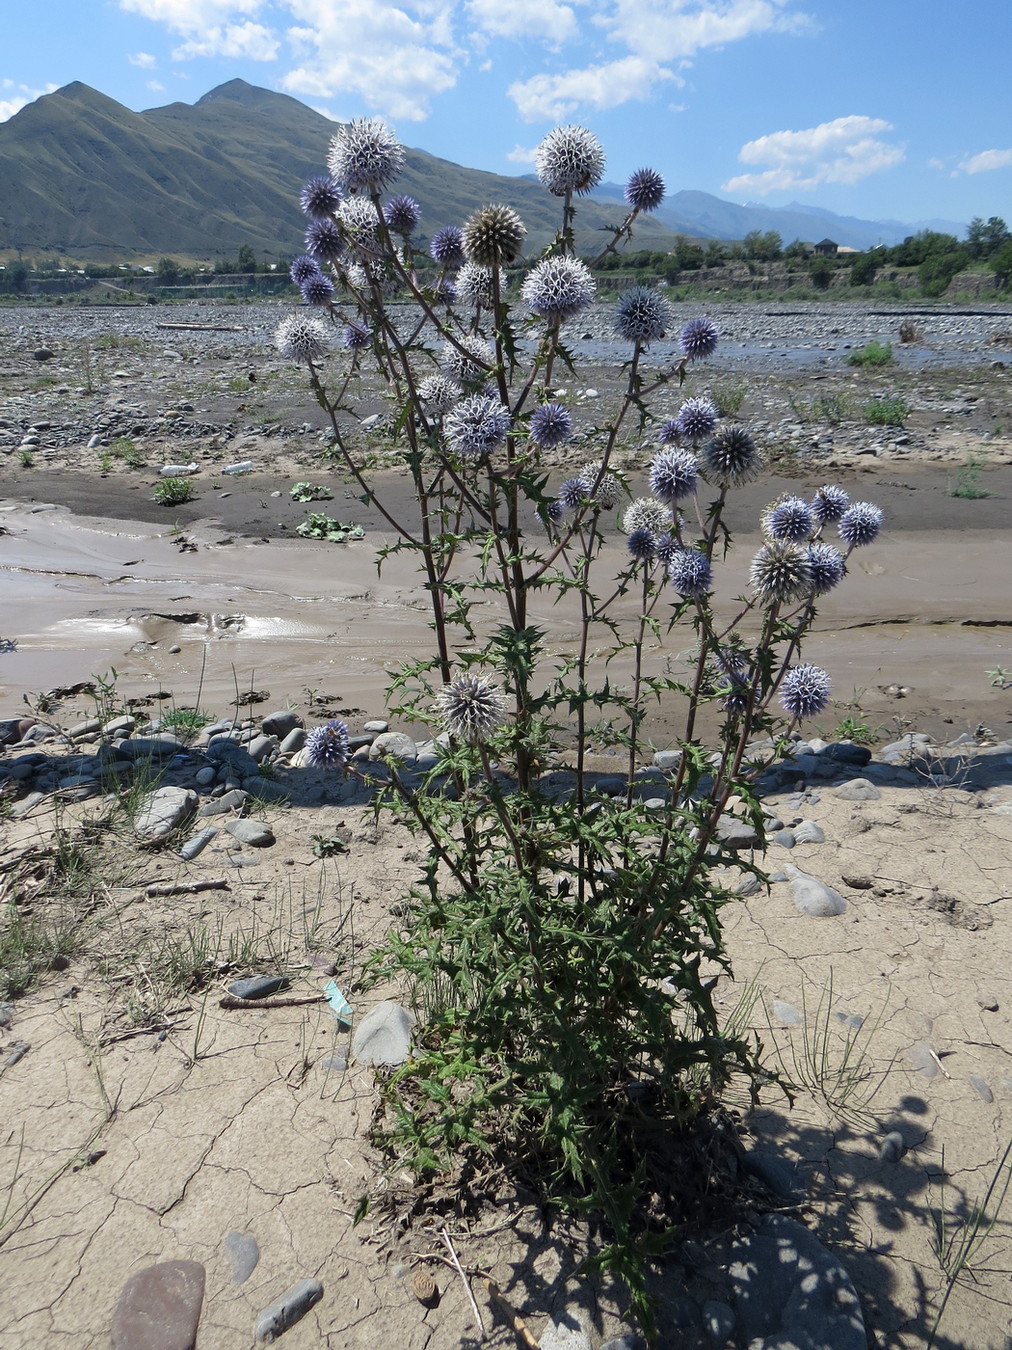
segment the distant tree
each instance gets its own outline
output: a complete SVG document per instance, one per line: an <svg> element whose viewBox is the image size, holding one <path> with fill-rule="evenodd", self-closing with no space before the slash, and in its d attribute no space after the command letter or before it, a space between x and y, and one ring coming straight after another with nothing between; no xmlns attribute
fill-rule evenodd
<svg viewBox="0 0 1012 1350"><path fill-rule="evenodd" d="M178 281L179 271L177 262L173 259L166 257L161 257L158 261L156 271L157 276L162 283L168 286L174 285Z"/></svg>
<svg viewBox="0 0 1012 1350"><path fill-rule="evenodd" d="M807 250L804 244L799 238L796 238L782 250L784 259L790 261L801 260L807 256Z"/></svg>
<svg viewBox="0 0 1012 1350"><path fill-rule="evenodd" d="M249 244L242 244L238 250L237 265L237 270L242 273L250 274L257 272L257 263L254 251Z"/></svg>
<svg viewBox="0 0 1012 1350"><path fill-rule="evenodd" d="M683 235L677 235L676 240L676 246L672 253L676 269L681 270L696 270L703 266L704 258L704 252L700 246L692 243Z"/></svg>
<svg viewBox="0 0 1012 1350"><path fill-rule="evenodd" d="M819 289L827 289L831 282L834 271L833 263L826 257L820 255L812 258L809 263L809 273L814 286Z"/></svg>
<svg viewBox="0 0 1012 1350"><path fill-rule="evenodd" d="M5 291L12 293L19 293L25 290L29 273L28 265L21 259L14 259L7 262L2 281L2 286Z"/></svg>
<svg viewBox="0 0 1012 1350"><path fill-rule="evenodd" d="M970 260L969 251L964 247L957 244L946 251L932 252L918 265L918 278L922 293L930 297L936 298L944 294L955 275L965 267Z"/></svg>
<svg viewBox="0 0 1012 1350"><path fill-rule="evenodd" d="M881 250L859 254L850 265L850 280L852 285L868 285L873 283L878 266L881 259Z"/></svg>
<svg viewBox="0 0 1012 1350"><path fill-rule="evenodd" d="M1012 239L1012 235L1005 221L999 217L993 216L987 219L984 229L984 254L988 257L997 252Z"/></svg>
<svg viewBox="0 0 1012 1350"><path fill-rule="evenodd" d="M1012 240L1005 243L993 254L989 261L994 270L997 283L1000 288L1007 289L1012 285Z"/></svg>
<svg viewBox="0 0 1012 1350"><path fill-rule="evenodd" d="M728 251L726 246L722 241L714 239L709 241L705 251L704 260L706 267L719 267L724 265L728 258Z"/></svg>
<svg viewBox="0 0 1012 1350"><path fill-rule="evenodd" d="M925 230L904 239L902 243L889 250L889 261L898 266L918 267L930 257L948 254L961 249L960 241L953 235L939 232Z"/></svg>
<svg viewBox="0 0 1012 1350"><path fill-rule="evenodd" d="M763 232L755 230L746 234L742 242L742 246L746 259L760 261L773 261L781 256L782 248L782 236L776 231Z"/></svg>

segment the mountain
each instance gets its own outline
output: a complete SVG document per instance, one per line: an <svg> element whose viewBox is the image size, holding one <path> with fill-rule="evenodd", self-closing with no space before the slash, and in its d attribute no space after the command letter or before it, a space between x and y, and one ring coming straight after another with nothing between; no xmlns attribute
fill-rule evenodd
<svg viewBox="0 0 1012 1350"><path fill-rule="evenodd" d="M0 126L0 250L54 254L95 262L167 256L195 259L232 258L243 243L259 254L290 256L301 251L306 222L296 203L299 188L306 179L323 171L334 123L295 99L235 79L212 90L192 105L177 103L136 113L78 81L36 100ZM528 180L464 168L412 148L396 187L421 203L423 232L429 234L443 224L461 223L472 210L491 201L507 201L519 210L528 227L531 252L545 246L558 226L559 204ZM608 203L583 202L578 215L578 240L582 248L594 249L608 237L597 232L624 215ZM666 250L674 240L663 223L647 219L636 233L640 247Z"/></svg>

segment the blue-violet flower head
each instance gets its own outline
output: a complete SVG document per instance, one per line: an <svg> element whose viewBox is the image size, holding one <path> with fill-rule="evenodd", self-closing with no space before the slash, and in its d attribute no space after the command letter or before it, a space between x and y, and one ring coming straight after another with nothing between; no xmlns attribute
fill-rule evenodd
<svg viewBox="0 0 1012 1350"><path fill-rule="evenodd" d="M344 237L339 227L333 220L325 219L312 221L305 232L304 241L307 252L314 258L320 261L333 263L339 261L345 253L346 245Z"/></svg>
<svg viewBox="0 0 1012 1350"><path fill-rule="evenodd" d="M766 507L761 516L761 530L768 539L802 542L810 538L817 528L817 524L814 511L804 499L796 496L786 496Z"/></svg>
<svg viewBox="0 0 1012 1350"><path fill-rule="evenodd" d="M568 257L551 257L541 261L532 269L521 286L521 297L533 312L550 323L566 321L576 316L592 303L596 290L596 283L587 265L580 259Z"/></svg>
<svg viewBox="0 0 1012 1350"><path fill-rule="evenodd" d="M793 667L784 677L779 690L779 699L786 712L794 719L806 718L818 715L828 706L832 683L828 672L814 665L806 664Z"/></svg>
<svg viewBox="0 0 1012 1350"><path fill-rule="evenodd" d="M705 397L694 397L688 399L683 403L676 420L681 433L687 440L700 441L711 435L716 428L719 416L716 406L711 400Z"/></svg>
<svg viewBox="0 0 1012 1350"><path fill-rule="evenodd" d="M318 271L315 275L309 276L302 284L300 288L303 299L306 303L312 306L326 306L333 300L335 293L335 286L329 277Z"/></svg>
<svg viewBox="0 0 1012 1350"><path fill-rule="evenodd" d="M372 331L364 322L357 321L347 324L342 330L342 341L344 346L351 351L357 351L367 348L372 340Z"/></svg>
<svg viewBox="0 0 1012 1350"><path fill-rule="evenodd" d="M561 485L558 491L558 499L566 510L576 510L589 500L588 486L582 476L577 476L565 480Z"/></svg>
<svg viewBox="0 0 1012 1350"><path fill-rule="evenodd" d="M835 588L844 577L846 570L844 559L838 550L830 544L819 541L808 545L808 560L811 576L811 591L814 596L824 594Z"/></svg>
<svg viewBox="0 0 1012 1350"><path fill-rule="evenodd" d="M466 260L462 232L459 227L450 225L442 227L435 232L430 241L429 248L430 255L443 268L455 268L461 266Z"/></svg>
<svg viewBox="0 0 1012 1350"><path fill-rule="evenodd" d="M349 736L347 724L339 719L333 719L322 725L314 728L307 735L303 755L305 763L312 767L321 767L329 769L343 769L349 760Z"/></svg>
<svg viewBox="0 0 1012 1350"><path fill-rule="evenodd" d="M531 440L543 449L553 449L567 442L572 435L573 429L572 415L566 407L555 401L539 406L531 415L529 427Z"/></svg>
<svg viewBox="0 0 1012 1350"><path fill-rule="evenodd" d="M694 598L702 598L712 589L712 570L710 562L705 553L698 550L683 548L675 552L667 562L667 571L669 579L676 590L683 596Z"/></svg>
<svg viewBox="0 0 1012 1350"><path fill-rule="evenodd" d="M300 194L300 205L303 212L314 219L324 219L332 215L340 204L343 195L339 184L329 174L311 178L302 188Z"/></svg>
<svg viewBox="0 0 1012 1350"><path fill-rule="evenodd" d="M329 350L329 327L319 318L304 312L296 312L282 320L275 333L275 346L284 358L300 362L314 362L320 360Z"/></svg>
<svg viewBox="0 0 1012 1350"><path fill-rule="evenodd" d="M753 558L750 569L750 582L759 600L764 604L773 602L786 603L812 595L811 572L807 550L797 544L787 541L773 541L762 546Z"/></svg>
<svg viewBox="0 0 1012 1350"><path fill-rule="evenodd" d="M721 429L705 444L702 454L702 471L707 480L722 486L727 485L738 486L758 476L763 468L763 460L750 434L740 426L732 425Z"/></svg>
<svg viewBox="0 0 1012 1350"><path fill-rule="evenodd" d="M498 397L476 394L464 399L444 416L444 432L451 447L459 454L472 457L486 455L505 441L511 427L511 416L509 411L501 402Z"/></svg>
<svg viewBox="0 0 1012 1350"><path fill-rule="evenodd" d="M839 519L838 530L841 539L852 548L870 544L878 537L883 521L883 514L880 508L869 502L856 502L849 507Z"/></svg>
<svg viewBox="0 0 1012 1350"><path fill-rule="evenodd" d="M695 455L690 450L676 446L667 446L652 459L650 467L650 491L662 502L670 505L692 494L696 487L698 476L698 463Z"/></svg>
<svg viewBox="0 0 1012 1350"><path fill-rule="evenodd" d="M713 353L719 343L719 332L713 321L706 317L700 316L690 320L683 326L680 336L680 348L684 355L691 360L705 358Z"/></svg>
<svg viewBox="0 0 1012 1350"><path fill-rule="evenodd" d="M634 560L644 562L651 561L655 556L657 541L653 532L646 528L640 528L633 531L628 535L627 542L628 552Z"/></svg>
<svg viewBox="0 0 1012 1350"><path fill-rule="evenodd" d="M651 212L660 206L665 194L665 183L663 177L653 169L645 168L633 172L627 182L624 191L626 201L631 207L640 212Z"/></svg>
<svg viewBox="0 0 1012 1350"><path fill-rule="evenodd" d="M836 485L826 484L816 490L813 497L812 508L820 524L833 523L840 519L850 504L849 494L842 488Z"/></svg>
<svg viewBox="0 0 1012 1350"><path fill-rule="evenodd" d="M308 255L301 255L293 260L289 272L291 279L295 285L300 287L306 281L312 277L320 274L320 268L315 258Z"/></svg>
<svg viewBox="0 0 1012 1350"><path fill-rule="evenodd" d="M614 322L615 331L623 340L644 344L660 339L670 327L674 320L674 310L668 301L655 289L643 286L634 286L624 292L617 305Z"/></svg>
<svg viewBox="0 0 1012 1350"><path fill-rule="evenodd" d="M388 200L383 209L384 218L389 229L408 238L417 227L421 218L421 207L415 199L405 194L398 194Z"/></svg>

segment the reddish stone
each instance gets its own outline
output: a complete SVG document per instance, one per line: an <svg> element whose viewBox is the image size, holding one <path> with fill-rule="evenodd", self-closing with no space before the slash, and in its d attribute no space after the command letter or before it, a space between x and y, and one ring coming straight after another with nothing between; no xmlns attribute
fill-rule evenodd
<svg viewBox="0 0 1012 1350"><path fill-rule="evenodd" d="M192 1261L169 1261L147 1267L135 1273L125 1284L113 1317L111 1329L111 1350L194 1350L205 1285L205 1269L200 1263Z"/></svg>

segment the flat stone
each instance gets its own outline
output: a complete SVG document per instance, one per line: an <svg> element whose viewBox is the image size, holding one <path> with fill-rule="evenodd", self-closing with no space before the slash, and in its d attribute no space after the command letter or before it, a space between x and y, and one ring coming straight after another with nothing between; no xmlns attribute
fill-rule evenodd
<svg viewBox="0 0 1012 1350"><path fill-rule="evenodd" d="M744 898L758 893L762 888L762 883L759 877L754 874L750 873L742 877L736 884L734 888L734 893L739 896Z"/></svg>
<svg viewBox="0 0 1012 1350"><path fill-rule="evenodd" d="M279 748L281 753L286 754L294 753L304 748L308 734L305 728L296 727L282 739Z"/></svg>
<svg viewBox="0 0 1012 1350"><path fill-rule="evenodd" d="M940 1067L936 1054L929 1043L921 1041L913 1044L906 1053L906 1058L913 1069L920 1072L929 1079L937 1077L940 1071Z"/></svg>
<svg viewBox="0 0 1012 1350"><path fill-rule="evenodd" d="M392 1001L387 1000L380 1003L370 1010L357 1025L352 1036L351 1049L353 1056L362 1063L378 1065L399 1065L407 1059L410 1049L411 1031L416 1019L411 1012Z"/></svg>
<svg viewBox="0 0 1012 1350"><path fill-rule="evenodd" d="M771 837L770 842L786 849L793 849L796 845L797 841L795 833L791 830L787 829L779 829Z"/></svg>
<svg viewBox="0 0 1012 1350"><path fill-rule="evenodd" d="M14 1018L14 1004L9 1002L0 1003L0 1029L8 1029L12 1026Z"/></svg>
<svg viewBox="0 0 1012 1350"><path fill-rule="evenodd" d="M679 768L682 756L681 751L677 750L662 750L655 752L653 759L653 764L666 772L675 771Z"/></svg>
<svg viewBox="0 0 1012 1350"><path fill-rule="evenodd" d="M224 822L224 829L245 846L260 848L270 847L276 842L274 834L270 827L254 820L240 819L229 819Z"/></svg>
<svg viewBox="0 0 1012 1350"><path fill-rule="evenodd" d="M803 1022L802 1014L795 1006L785 1001L776 999L774 1003L774 1015L780 1024L786 1026L800 1026Z"/></svg>
<svg viewBox="0 0 1012 1350"><path fill-rule="evenodd" d="M185 861L190 861L197 857L216 835L218 830L211 828L207 828L192 836L179 850L180 857Z"/></svg>
<svg viewBox="0 0 1012 1350"><path fill-rule="evenodd" d="M259 766L267 757L278 749L279 743L275 737L263 735L254 737L249 743L247 748L249 754Z"/></svg>
<svg viewBox="0 0 1012 1350"><path fill-rule="evenodd" d="M194 1350L205 1285L205 1268L196 1261L169 1261L147 1267L137 1272L127 1280L113 1315L110 1333L112 1350Z"/></svg>
<svg viewBox="0 0 1012 1350"><path fill-rule="evenodd" d="M170 786L157 789L143 798L134 822L135 831L140 841L150 843L165 838L182 825L197 810L198 800L196 792L186 788Z"/></svg>
<svg viewBox="0 0 1012 1350"><path fill-rule="evenodd" d="M277 779L259 776L244 780L244 790L248 792L250 796L262 802L273 804L286 804L291 798L291 789L289 785Z"/></svg>
<svg viewBox="0 0 1012 1350"><path fill-rule="evenodd" d="M170 758L177 754L187 753L186 744L170 733L162 733L146 737L134 737L117 742L116 748L120 756L131 761L150 758L157 759Z"/></svg>
<svg viewBox="0 0 1012 1350"><path fill-rule="evenodd" d="M288 982L284 976L254 976L233 981L228 987L228 992L236 997L253 1000L266 998L271 996L287 986Z"/></svg>
<svg viewBox="0 0 1012 1350"><path fill-rule="evenodd" d="M136 726L138 719L129 715L121 715L101 725L101 735L112 737L117 736L128 736Z"/></svg>
<svg viewBox="0 0 1012 1350"><path fill-rule="evenodd" d="M255 1339L258 1344L271 1343L302 1319L323 1296L323 1285L315 1279L303 1279L290 1289L275 1303L268 1306L258 1315L255 1327Z"/></svg>
<svg viewBox="0 0 1012 1350"><path fill-rule="evenodd" d="M843 800L860 802L880 800L881 794L879 789L866 778L856 778L846 782L835 789L835 795Z"/></svg>
<svg viewBox="0 0 1012 1350"><path fill-rule="evenodd" d="M198 770L194 776L194 780L200 787L206 787L210 786L215 782L217 775L217 770L212 766L206 765Z"/></svg>
<svg viewBox="0 0 1012 1350"><path fill-rule="evenodd" d="M759 836L751 822L732 815L721 815L717 825L717 838L726 846L733 849L754 848L759 844Z"/></svg>
<svg viewBox="0 0 1012 1350"><path fill-rule="evenodd" d="M988 1083L978 1075L974 1074L969 1074L969 1082L982 1101L988 1104L993 1103L994 1098L993 1093Z"/></svg>
<svg viewBox="0 0 1012 1350"><path fill-rule="evenodd" d="M388 721L380 719L374 719L363 723L363 732L370 733L376 735L386 733L389 729L389 725Z"/></svg>
<svg viewBox="0 0 1012 1350"><path fill-rule="evenodd" d="M31 1047L27 1042L17 1041L8 1046L7 1053L0 1067L5 1070L14 1066L27 1055Z"/></svg>
<svg viewBox="0 0 1012 1350"><path fill-rule="evenodd" d="M247 800L250 794L241 788L236 788L226 792L220 797L212 799L203 803L198 810L198 815L202 817L217 815L240 809Z"/></svg>
<svg viewBox="0 0 1012 1350"><path fill-rule="evenodd" d="M826 746L823 752L824 756L844 764L862 767L870 762L872 758L871 750L866 747L847 742L836 742Z"/></svg>
<svg viewBox="0 0 1012 1350"><path fill-rule="evenodd" d="M797 844L811 843L816 844L825 842L825 836L823 830L814 820L803 820L792 830Z"/></svg>
<svg viewBox="0 0 1012 1350"><path fill-rule="evenodd" d="M82 721L76 724L68 730L67 735L73 739L85 739L100 733L102 724L99 718L93 718Z"/></svg>
<svg viewBox="0 0 1012 1350"><path fill-rule="evenodd" d="M285 709L273 712L264 717L261 724L261 730L265 736L274 737L282 741L293 731L297 729L304 729L303 719L294 711Z"/></svg>
<svg viewBox="0 0 1012 1350"><path fill-rule="evenodd" d="M224 1246L230 1262L232 1271L232 1283L237 1285L245 1282L259 1263L259 1248L255 1238L249 1234L233 1231L226 1235Z"/></svg>
<svg viewBox="0 0 1012 1350"><path fill-rule="evenodd" d="M847 902L841 894L816 878L805 873L792 865L788 865L786 869L789 876L793 901L799 912L814 917L829 917L843 914L847 908Z"/></svg>
<svg viewBox="0 0 1012 1350"><path fill-rule="evenodd" d="M417 749L415 741L409 736L400 732L392 732L388 731L376 737L371 743L368 753L368 759L374 760L384 757L391 757L406 763L414 763L417 757Z"/></svg>

